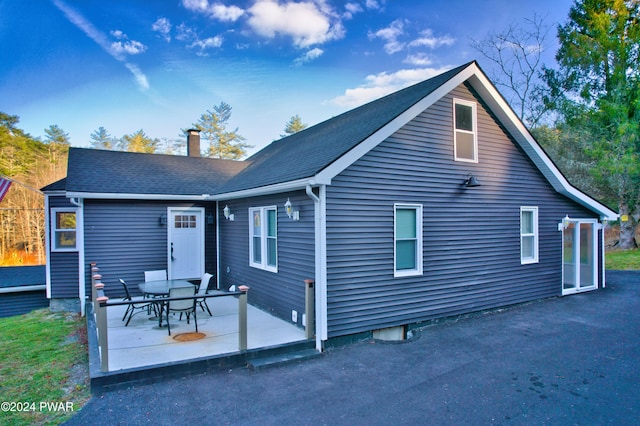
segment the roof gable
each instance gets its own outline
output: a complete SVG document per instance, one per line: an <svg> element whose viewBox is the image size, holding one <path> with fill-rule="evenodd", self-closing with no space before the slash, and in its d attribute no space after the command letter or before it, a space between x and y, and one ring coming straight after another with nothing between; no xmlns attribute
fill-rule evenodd
<svg viewBox="0 0 640 426"><path fill-rule="evenodd" d="M252 164L221 187L222 192L233 192L307 178L315 176L328 166L338 160L359 144L400 116L426 96L435 91L469 64L466 64L427 80L356 108L287 137L272 143L248 159Z"/></svg>
<svg viewBox="0 0 640 426"><path fill-rule="evenodd" d="M499 122L537 167L556 191L610 220L616 219L618 215L609 208L572 186L538 144L512 109L477 64L473 61L437 76L374 101L281 140L273 143L252 157L253 164L220 188L224 193L217 198L238 196L269 191L269 185L280 189L287 180L302 186L310 184L330 184L332 179L384 140L460 84L467 83L472 87L489 108Z"/></svg>

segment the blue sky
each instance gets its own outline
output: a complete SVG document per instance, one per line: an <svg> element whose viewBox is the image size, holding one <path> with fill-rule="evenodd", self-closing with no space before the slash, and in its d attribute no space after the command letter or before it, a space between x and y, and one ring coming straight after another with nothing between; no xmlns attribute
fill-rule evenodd
<svg viewBox="0 0 640 426"><path fill-rule="evenodd" d="M153 138L179 138L181 128L188 128L206 111L223 101L233 106L230 129L237 128L256 151L281 135L288 120L297 113L310 126L371 100L474 59L488 72L490 67L470 45L470 40L483 39L489 31L498 31L539 13L550 25L565 21L572 1L468 0L350 0L343 2L324 0L253 0L249 1L195 0L121 0L99 1L48 0L32 1L0 0L0 111L21 117L19 126L33 136L44 136L44 129L55 123L68 133L74 146L89 146L91 132L103 126L116 138L142 129ZM546 62L551 63L555 50L555 30L551 32Z"/></svg>

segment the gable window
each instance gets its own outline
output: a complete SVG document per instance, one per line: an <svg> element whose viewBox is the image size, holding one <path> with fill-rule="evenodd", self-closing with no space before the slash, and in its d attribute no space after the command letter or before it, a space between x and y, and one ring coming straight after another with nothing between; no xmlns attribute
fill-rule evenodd
<svg viewBox="0 0 640 426"><path fill-rule="evenodd" d="M51 247L52 251L77 251L77 237L76 220L77 210L68 208L64 209L60 208L56 209L54 208L51 212Z"/></svg>
<svg viewBox="0 0 640 426"><path fill-rule="evenodd" d="M423 271L422 262L422 205L408 204L394 204L394 276L399 277L406 276L421 275Z"/></svg>
<svg viewBox="0 0 640 426"><path fill-rule="evenodd" d="M267 207L250 208L249 212L250 226L249 224L250 238L250 266L273 272L277 272L277 210L275 206Z"/></svg>
<svg viewBox="0 0 640 426"><path fill-rule="evenodd" d="M454 99L454 157L456 161L474 162L478 162L477 149L477 132L476 103L458 99Z"/></svg>
<svg viewBox="0 0 640 426"><path fill-rule="evenodd" d="M521 251L521 264L538 263L538 207L520 207L520 229Z"/></svg>

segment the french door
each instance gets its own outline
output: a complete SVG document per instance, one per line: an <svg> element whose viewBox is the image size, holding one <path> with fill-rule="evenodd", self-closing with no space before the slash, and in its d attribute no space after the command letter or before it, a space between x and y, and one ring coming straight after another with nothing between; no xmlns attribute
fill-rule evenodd
<svg viewBox="0 0 640 426"><path fill-rule="evenodd" d="M590 290L597 288L598 280L598 246L597 231L599 227L596 219L571 219L567 218L564 220L563 233L563 294L570 294Z"/></svg>

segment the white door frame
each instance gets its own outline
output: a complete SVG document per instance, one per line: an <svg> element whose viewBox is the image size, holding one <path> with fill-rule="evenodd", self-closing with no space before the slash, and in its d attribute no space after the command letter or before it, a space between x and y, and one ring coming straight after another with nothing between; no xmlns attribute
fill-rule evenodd
<svg viewBox="0 0 640 426"><path fill-rule="evenodd" d="M598 232L601 228L597 219L582 219L565 217L561 226L562 230L562 295L567 295L598 289L598 282L599 272L598 261L600 258L598 248ZM593 285L586 287L580 287L581 275L580 260L581 258L580 225L586 223L593 225L591 231L592 257L591 262L593 262L592 280ZM564 234L570 223L574 225L574 237L573 241L574 257L574 262L571 266L574 270L574 275L575 285L571 288L565 288L565 270L568 266L565 261L565 249Z"/></svg>
<svg viewBox="0 0 640 426"><path fill-rule="evenodd" d="M167 272L170 279L173 277L172 272L172 232L173 228L172 219L172 214L187 212L194 212L197 216L197 220L200 225L200 248L199 246L201 262L198 268L197 276L191 277L192 278L199 278L204 274L205 266L204 267L205 257L205 208L203 207L167 207L167 214L168 221L167 232L167 263L168 267Z"/></svg>

